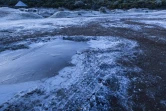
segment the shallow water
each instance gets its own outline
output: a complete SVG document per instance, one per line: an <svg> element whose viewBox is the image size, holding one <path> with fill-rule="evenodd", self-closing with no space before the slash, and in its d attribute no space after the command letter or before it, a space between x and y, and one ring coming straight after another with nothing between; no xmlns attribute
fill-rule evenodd
<svg viewBox="0 0 166 111"><path fill-rule="evenodd" d="M40 80L44 78L48 78L54 76L63 68L68 65L69 65L71 58L76 52L84 49L88 46L87 43L83 42L76 42L58 39L57 39L50 42L33 44L30 49L26 49L14 51L7 51L0 54L0 84L12 84L30 81Z"/></svg>

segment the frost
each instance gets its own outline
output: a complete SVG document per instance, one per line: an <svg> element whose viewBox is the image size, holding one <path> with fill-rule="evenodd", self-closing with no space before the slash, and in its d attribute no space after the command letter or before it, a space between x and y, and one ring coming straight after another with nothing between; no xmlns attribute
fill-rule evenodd
<svg viewBox="0 0 166 111"><path fill-rule="evenodd" d="M141 20L138 22L143 23L153 25L155 25L159 26L163 28L166 28L166 21L164 20Z"/></svg>
<svg viewBox="0 0 166 111"><path fill-rule="evenodd" d="M138 44L134 41L129 40L125 39L121 39L117 37L96 37L96 40L91 40L87 43L91 46L89 48L74 55L71 62L74 66L67 67L61 70L58 75L47 80L39 87L23 93L19 96L12 98L8 103L3 105L1 109L14 108L17 110L21 110L25 109L30 110L61 110L75 110L79 109L86 110L102 110L100 109L109 110L113 110L118 104L120 109L131 110L132 101L129 99L128 90L130 84L130 80L127 76L128 71L138 72L137 67L133 65L130 69L126 65L119 62L124 58L129 61L134 59L138 55L134 55L140 51L138 51Z"/></svg>

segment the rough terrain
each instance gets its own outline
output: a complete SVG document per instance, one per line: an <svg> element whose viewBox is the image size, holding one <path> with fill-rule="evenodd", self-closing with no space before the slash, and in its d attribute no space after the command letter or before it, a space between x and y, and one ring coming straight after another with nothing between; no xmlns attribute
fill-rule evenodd
<svg viewBox="0 0 166 111"><path fill-rule="evenodd" d="M109 12L105 14L87 12L89 16L70 16L59 18L44 18L11 21L9 20L0 24L0 50L4 52L6 50L14 50L28 47L32 42L37 41L41 38L49 37L50 38L55 37L64 40L79 42L86 42L89 46L86 50L78 51L72 58L71 65L63 69L54 77L44 80L41 84L34 88L19 93L14 97L0 106L0 110L80 110L91 110L134 111L166 111L166 58L166 26L165 19L166 21L165 10L149 10L133 9L128 11L118 10L109 11ZM31 40L30 44L17 44L27 40Z"/></svg>

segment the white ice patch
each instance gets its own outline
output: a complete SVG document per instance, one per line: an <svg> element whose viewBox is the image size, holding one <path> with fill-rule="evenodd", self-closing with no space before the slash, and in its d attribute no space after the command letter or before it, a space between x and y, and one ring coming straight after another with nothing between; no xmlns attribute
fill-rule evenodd
<svg viewBox="0 0 166 111"><path fill-rule="evenodd" d="M91 48L100 49L102 50L103 49L115 48L120 42L121 41L108 41L104 39L102 40L91 40L89 43L89 44Z"/></svg>
<svg viewBox="0 0 166 111"><path fill-rule="evenodd" d="M164 28L166 28L166 20L164 19L162 20L140 20L137 22L144 23L150 25L154 25Z"/></svg>
<svg viewBox="0 0 166 111"><path fill-rule="evenodd" d="M108 50L112 49L117 50L119 49L120 51L122 48L125 49L131 49L138 46L138 44L136 42L132 41L131 41L124 39L121 38L121 39L117 37L112 37L114 38L108 36L104 37L98 37L98 39L96 40L92 40L87 43L89 44L91 48L98 49L106 50L110 49Z"/></svg>
<svg viewBox="0 0 166 111"><path fill-rule="evenodd" d="M112 28L110 27L119 28L125 28L130 29L135 31L139 31L142 30L141 26L137 25L126 24L121 21L117 20L119 21L115 20L117 21L112 21L104 23L100 23L101 26L105 28Z"/></svg>

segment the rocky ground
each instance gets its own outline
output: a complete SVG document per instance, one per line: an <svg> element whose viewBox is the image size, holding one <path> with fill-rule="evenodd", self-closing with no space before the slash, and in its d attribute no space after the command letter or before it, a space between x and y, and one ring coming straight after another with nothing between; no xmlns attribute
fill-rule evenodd
<svg viewBox="0 0 166 111"><path fill-rule="evenodd" d="M166 26L165 22L166 18L165 14L166 10L130 10L126 11L119 10L111 11L105 14L100 14L97 16L93 14L88 17L75 17L70 16L69 18L49 18L34 20L24 20L10 21L0 24L0 51L10 50L14 50L22 48L25 48L25 44L19 45L16 43L30 39L35 41L40 37L53 37L61 36L61 39L73 41L83 41L89 43L89 48L76 54L72 58L72 62L73 66L62 69L57 76L44 81L42 85L36 88L32 88L31 90L18 93L16 96L0 106L0 110L79 110L92 110L133 111L165 111L166 109L166 58Z"/></svg>

